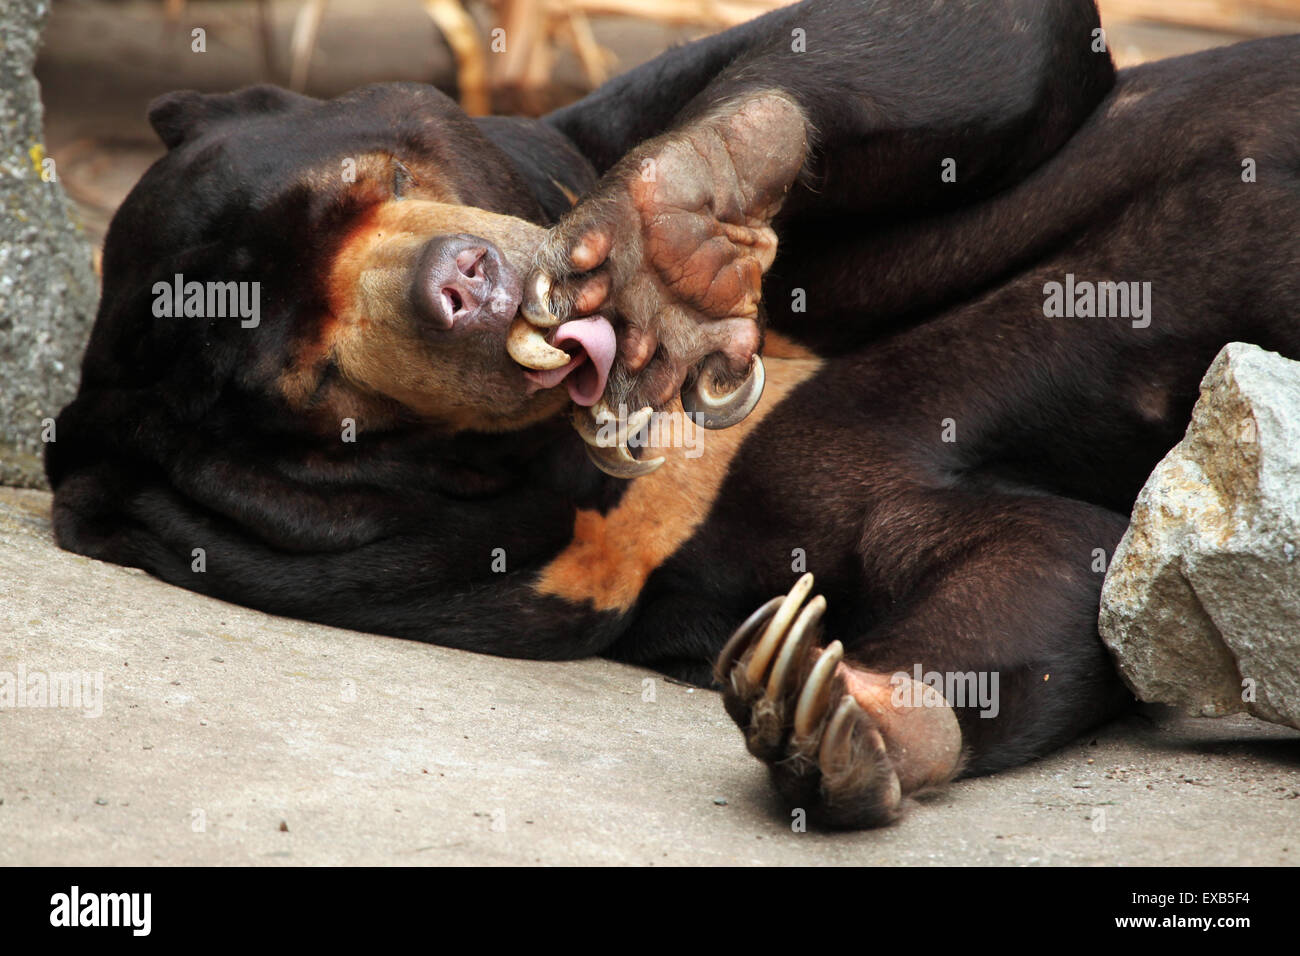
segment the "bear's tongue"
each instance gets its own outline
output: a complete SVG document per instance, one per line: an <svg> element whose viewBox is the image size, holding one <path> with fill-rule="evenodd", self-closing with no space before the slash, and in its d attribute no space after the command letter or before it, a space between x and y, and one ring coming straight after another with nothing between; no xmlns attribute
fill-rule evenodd
<svg viewBox="0 0 1300 956"><path fill-rule="evenodd" d="M594 316L589 318L569 321L558 326L552 340L553 345L571 352L573 358L567 365L551 370L528 370L525 376L541 388L551 388L563 381L575 403L585 406L594 405L603 392L616 351L616 337L611 325L604 317Z"/></svg>

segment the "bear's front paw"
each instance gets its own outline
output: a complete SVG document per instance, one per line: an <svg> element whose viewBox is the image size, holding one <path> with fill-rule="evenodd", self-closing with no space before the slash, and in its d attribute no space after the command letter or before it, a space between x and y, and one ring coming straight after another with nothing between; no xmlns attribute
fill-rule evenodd
<svg viewBox="0 0 1300 956"><path fill-rule="evenodd" d="M635 433L635 419L665 405L680 391L684 408L704 428L726 428L745 418L757 403L763 388L759 315L762 276L774 259L778 240L770 224L803 163L807 147L805 121L797 106L782 94L759 93L719 108L677 130L646 142L622 160L548 235L524 284L516 359L526 364L527 340L541 354L557 328L575 317L603 314L613 321L618 337L617 353L601 400L576 412L576 423L602 469L624 476L645 471L623 444L597 444L589 436L611 434L610 420L618 421L617 435Z"/></svg>

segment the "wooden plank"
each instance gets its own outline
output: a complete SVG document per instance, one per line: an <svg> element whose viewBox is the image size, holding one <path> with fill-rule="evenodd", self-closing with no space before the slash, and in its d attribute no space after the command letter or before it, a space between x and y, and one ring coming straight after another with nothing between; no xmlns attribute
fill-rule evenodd
<svg viewBox="0 0 1300 956"><path fill-rule="evenodd" d="M1245 35L1268 35L1300 31L1300 0L1154 0L1099 0L1103 23L1117 20L1154 22Z"/></svg>
<svg viewBox="0 0 1300 956"><path fill-rule="evenodd" d="M636 17L670 25L730 26L752 19L767 11L788 5L795 0L561 0L556 7L577 10L590 15L611 15Z"/></svg>

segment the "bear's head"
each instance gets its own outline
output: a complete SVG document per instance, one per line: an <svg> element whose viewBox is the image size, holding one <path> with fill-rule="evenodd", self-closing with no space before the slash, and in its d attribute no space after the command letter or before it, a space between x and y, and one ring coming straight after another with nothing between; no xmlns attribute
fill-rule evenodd
<svg viewBox="0 0 1300 956"><path fill-rule="evenodd" d="M532 257L547 228L595 181L593 169L565 138L541 121L467 117L448 97L419 84L379 84L325 102L264 85L228 94L172 93L154 102L149 119L168 150L138 182L113 219L104 246L102 295L76 398L59 415L55 440L46 445L46 473L55 492L54 525L61 545L194 585L186 558L197 539L245 549L252 540L283 552L334 552L401 533L420 523L455 533L448 506L523 485L544 496L550 481L595 481L562 412L578 392L599 394L606 370L575 355L569 381L540 377L512 361L505 345ZM515 528L522 541L542 506L526 497L516 510L484 511L478 520ZM215 573L204 576L205 588L235 597L253 585L220 584ZM566 522L565 504L547 518L557 529ZM230 558L223 567L261 574Z"/></svg>
<svg viewBox="0 0 1300 956"><path fill-rule="evenodd" d="M103 299L83 371L82 390L159 390L159 401L181 402L175 413L202 416L221 406L335 436L345 420L370 433L414 423L448 432L516 430L565 408L573 388L543 388L510 358L503 343L519 304L522 278L546 227L592 179L589 166L562 138L537 122L472 120L441 92L419 84L378 84L326 102L264 86L227 94L172 93L152 103L149 119L168 150L134 188L114 219L105 244ZM603 384L600 368L586 368L588 391Z"/></svg>

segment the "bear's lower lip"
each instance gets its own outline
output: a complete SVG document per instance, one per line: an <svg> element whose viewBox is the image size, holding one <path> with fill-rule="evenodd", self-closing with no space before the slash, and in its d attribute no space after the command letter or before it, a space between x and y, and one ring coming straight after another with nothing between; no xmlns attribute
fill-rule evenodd
<svg viewBox="0 0 1300 956"><path fill-rule="evenodd" d="M555 329L551 344L570 352L573 357L568 364L555 369L543 370L527 369L524 376L535 386L531 391L552 388L564 382L574 403L584 406L593 406L603 393L616 352L616 338L611 324L601 315L563 323Z"/></svg>

